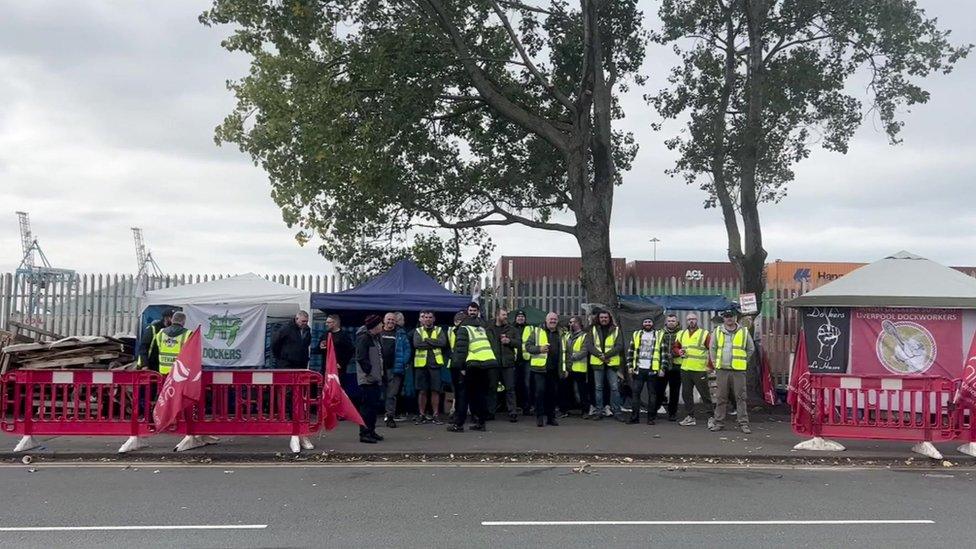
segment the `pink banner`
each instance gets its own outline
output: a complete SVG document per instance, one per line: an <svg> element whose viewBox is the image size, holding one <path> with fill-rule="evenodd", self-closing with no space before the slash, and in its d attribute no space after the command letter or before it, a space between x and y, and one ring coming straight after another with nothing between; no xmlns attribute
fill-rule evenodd
<svg viewBox="0 0 976 549"><path fill-rule="evenodd" d="M864 308L852 310L851 333L851 364L850 373L857 375L899 375L903 376L924 375L936 375L951 378L959 378L963 365L962 316L959 310L932 309Z"/></svg>

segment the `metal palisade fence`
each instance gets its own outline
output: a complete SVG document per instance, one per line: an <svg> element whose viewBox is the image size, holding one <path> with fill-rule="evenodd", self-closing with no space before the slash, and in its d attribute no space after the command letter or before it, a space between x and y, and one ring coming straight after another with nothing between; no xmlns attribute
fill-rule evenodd
<svg viewBox="0 0 976 549"><path fill-rule="evenodd" d="M134 334L138 330L140 296L146 291L225 278L228 274L189 274L139 278L130 274L78 274L73 281L33 284L24 276L8 273L0 275L0 329L8 330L16 323L29 325L45 332L49 336ZM512 307L529 306L566 315L579 313L588 299L579 279L541 279L529 281L493 280L487 277L474 283L464 285L448 284L451 290L464 295L480 294L485 301L485 315L493 315L497 305ZM785 379L799 327L796 313L784 305L787 301L813 288L809 282L770 287L765 296L760 330L765 345L770 353L775 377L781 382ZM739 298L738 280L685 280L674 277L653 279L624 278L617 281L618 293L634 295L722 295L732 300ZM354 284L340 275L264 274L268 280L313 292L335 292L349 289ZM711 315L701 315L704 327L709 328ZM683 322L688 311L676 311Z"/></svg>

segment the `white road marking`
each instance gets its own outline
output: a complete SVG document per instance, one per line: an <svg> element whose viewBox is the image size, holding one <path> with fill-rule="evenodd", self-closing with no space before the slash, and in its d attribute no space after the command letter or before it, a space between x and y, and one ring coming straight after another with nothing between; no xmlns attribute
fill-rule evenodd
<svg viewBox="0 0 976 549"><path fill-rule="evenodd" d="M0 532L55 532L78 531L139 531L162 530L250 530L265 529L269 526L265 524L248 524L244 525L230 524L219 524L215 525L134 525L112 526L45 526L23 527L0 527Z"/></svg>
<svg viewBox="0 0 976 549"><path fill-rule="evenodd" d="M925 519L921 520L698 520L672 521L660 520L638 521L483 521L481 526L570 526L593 525L637 525L642 526L649 525L654 526L677 525L856 525L893 524L936 524L933 520Z"/></svg>

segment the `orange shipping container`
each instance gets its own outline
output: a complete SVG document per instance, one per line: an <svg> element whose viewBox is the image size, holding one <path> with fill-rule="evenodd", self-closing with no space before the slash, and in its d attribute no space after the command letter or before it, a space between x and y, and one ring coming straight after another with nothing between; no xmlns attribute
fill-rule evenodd
<svg viewBox="0 0 976 549"><path fill-rule="evenodd" d="M837 279L866 264L862 263L822 262L801 262L777 260L766 264L768 285L785 284L793 284L799 282L805 282L820 285Z"/></svg>

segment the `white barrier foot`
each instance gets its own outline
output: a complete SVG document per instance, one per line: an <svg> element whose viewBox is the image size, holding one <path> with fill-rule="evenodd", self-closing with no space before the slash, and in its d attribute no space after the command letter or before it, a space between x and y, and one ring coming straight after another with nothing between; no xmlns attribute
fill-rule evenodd
<svg viewBox="0 0 976 549"><path fill-rule="evenodd" d="M200 436L186 435L174 449L175 452L180 452L208 445L207 442Z"/></svg>
<svg viewBox="0 0 976 549"><path fill-rule="evenodd" d="M958 449L958 451L969 456L976 457L976 442L971 442L966 444L961 445Z"/></svg>
<svg viewBox="0 0 976 549"><path fill-rule="evenodd" d="M303 437L299 437L301 448L305 450L313 450L314 446L309 437Z"/></svg>
<svg viewBox="0 0 976 549"><path fill-rule="evenodd" d="M290 437L289 446L291 452L296 453L300 453L301 449L300 437L296 436Z"/></svg>
<svg viewBox="0 0 976 549"><path fill-rule="evenodd" d="M204 444L218 444L221 440L219 437L210 435L205 435L203 436L197 436L196 438L204 442Z"/></svg>
<svg viewBox="0 0 976 549"><path fill-rule="evenodd" d="M15 447L14 452L21 452L30 450L36 448L41 445L31 435L23 436Z"/></svg>
<svg viewBox="0 0 976 549"><path fill-rule="evenodd" d="M916 444L912 447L911 451L925 456L930 458L939 460L943 459L943 455L939 451L932 443L927 441Z"/></svg>
<svg viewBox="0 0 976 549"><path fill-rule="evenodd" d="M847 449L844 446L837 442L820 437L815 437L797 444L794 447L795 450L828 451L843 451Z"/></svg>
<svg viewBox="0 0 976 549"><path fill-rule="evenodd" d="M145 438L136 436L130 436L120 448L119 447L118 453L125 453L149 446L149 445Z"/></svg>

